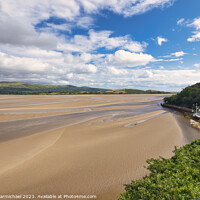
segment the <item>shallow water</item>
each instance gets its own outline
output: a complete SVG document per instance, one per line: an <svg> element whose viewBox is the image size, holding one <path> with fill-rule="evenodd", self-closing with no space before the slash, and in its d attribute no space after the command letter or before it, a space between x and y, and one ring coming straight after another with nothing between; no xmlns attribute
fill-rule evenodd
<svg viewBox="0 0 200 200"><path fill-rule="evenodd" d="M1 99L2 111L0 108L0 114L10 114L8 115L16 114L21 115L25 114L46 113L62 112L73 111L77 112L73 113L64 114L49 116L27 119L12 121L4 122L0 122L0 142L24 136L26 136L40 132L47 131L49 130L81 123L90 120L100 117L109 116L114 116L112 120L117 120L148 113L160 110L163 108L160 105L161 100L157 100L138 102L133 100L139 97L142 99L147 98L147 95L141 96L132 96L129 95L125 96L113 96L114 100L110 99L114 102L110 105L97 105L101 104L101 100L106 100L107 98L101 99L99 95L97 99L100 99L96 106L88 106L89 104L83 107L79 103L80 107L72 108L55 108L39 109L36 107L27 110L26 105L36 105L36 101L40 105L48 104L63 103L69 100L71 101L80 100L80 97L72 97L64 96L63 98L59 99L55 102L50 100L55 98L51 96L51 98L48 103L48 96L33 96L33 99L29 97L17 96L8 96L8 101L5 105L5 99ZM19 110L5 109L5 107L9 108L15 106L15 99L17 104L19 101L20 97L21 102L18 106L24 103L25 107L21 107ZM95 96L83 96L81 100L82 101L95 98ZM115 103L116 100L121 101L122 99L127 101L123 103ZM157 96L151 96L149 98L153 99ZM94 109L103 109L101 110L92 110ZM138 105L141 107L134 107Z"/></svg>
<svg viewBox="0 0 200 200"><path fill-rule="evenodd" d="M116 96L118 100L128 100L124 103L114 103L110 105L102 105L79 107L73 108L69 108L43 109L38 109L22 110L0 110L0 113L5 114L22 114L45 113L63 112L72 111L76 111L75 113L65 114L35 118L20 120L5 122L0 122L0 142L8 140L41 132L81 123L90 120L100 117L105 117L106 115L108 119L113 121L144 114L156 111L163 110L163 108L160 105L164 96L160 95L159 96L155 96L139 95L142 100L150 99L153 101L146 101L142 102L134 101L132 96L126 95L128 96ZM192 127L186 119L179 114L168 109L164 109L167 112L173 112L178 124L182 131L183 135L185 139L185 143L188 143L195 139L200 138L200 132ZM57 100L57 96L48 96L42 97L43 96L34 99L34 106L37 100L38 105L50 104L61 103L65 102L70 101L80 100L78 96L77 99L72 99L71 100L72 96L66 96L62 99ZM6 107L11 107L15 105L14 102L18 102L21 101L20 105L24 103L27 105L33 105L31 101L30 104L26 98L23 102L22 96L10 96L6 98L8 99ZM89 96L84 99L80 99L84 102L87 98L92 99L102 99L102 97ZM1 97L2 108L4 105L5 98ZM48 102L44 102L46 98L51 100ZM100 109L98 108L104 109L96 111L92 109ZM152 100L159 98L161 100ZM138 105L141 107L134 107ZM41 98L43 100L40 102ZM127 108L124 106L128 106Z"/></svg>

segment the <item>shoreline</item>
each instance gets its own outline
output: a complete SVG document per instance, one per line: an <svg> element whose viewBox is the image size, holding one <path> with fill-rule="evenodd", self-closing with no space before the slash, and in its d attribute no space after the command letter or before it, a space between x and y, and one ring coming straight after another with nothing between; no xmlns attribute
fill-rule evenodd
<svg viewBox="0 0 200 200"><path fill-rule="evenodd" d="M186 108L187 107L174 106L176 105L162 104L161 102L161 106L165 108L165 107L173 110L178 111L178 112L183 114L186 119L187 117L190 121L190 125L195 128L199 130L200 130L200 119L194 116L192 109Z"/></svg>

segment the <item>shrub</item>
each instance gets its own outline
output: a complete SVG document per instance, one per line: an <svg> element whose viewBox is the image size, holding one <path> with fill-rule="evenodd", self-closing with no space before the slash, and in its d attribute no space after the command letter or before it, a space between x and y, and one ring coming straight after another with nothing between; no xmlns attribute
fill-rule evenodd
<svg viewBox="0 0 200 200"><path fill-rule="evenodd" d="M148 200L152 199L159 200L159 199L166 200L183 200L200 199L200 139L198 139L189 144L188 144L180 148L175 148L174 152L175 154L172 158L166 159L161 157L158 159L151 159L147 160L148 165L147 169L151 172L149 175L139 180L134 181L130 184L125 185L126 192L119 197L119 200Z"/></svg>

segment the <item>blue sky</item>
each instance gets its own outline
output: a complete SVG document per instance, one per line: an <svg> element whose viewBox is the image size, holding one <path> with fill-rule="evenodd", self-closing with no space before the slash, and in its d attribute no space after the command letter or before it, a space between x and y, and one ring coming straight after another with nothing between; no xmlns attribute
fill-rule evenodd
<svg viewBox="0 0 200 200"><path fill-rule="evenodd" d="M180 91L182 88L200 81L200 5L200 0L109 0L58 0L54 1L48 0L41 1L37 0L0 0L0 81L22 81L32 83L85 86L107 88L111 89L122 88L155 89L169 91Z"/></svg>

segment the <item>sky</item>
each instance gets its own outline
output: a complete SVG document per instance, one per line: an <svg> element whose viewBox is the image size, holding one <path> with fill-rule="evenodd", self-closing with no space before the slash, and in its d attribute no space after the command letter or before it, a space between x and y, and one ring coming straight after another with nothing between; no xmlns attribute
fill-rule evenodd
<svg viewBox="0 0 200 200"><path fill-rule="evenodd" d="M133 88L146 90L150 89L166 91L180 91L181 89L200 81L200 0L194 0L83 0L0 0L0 81L19 81L31 83L65 85L85 86L112 89L127 88Z"/></svg>

